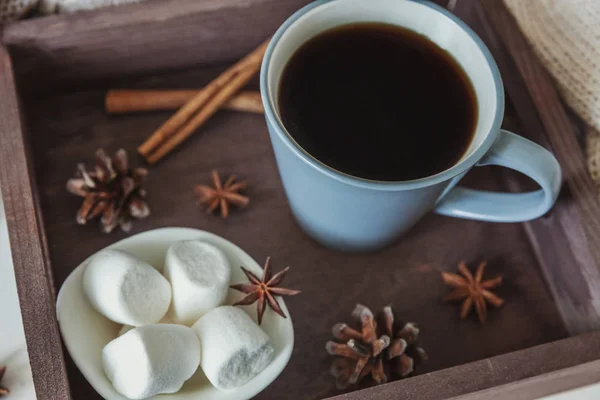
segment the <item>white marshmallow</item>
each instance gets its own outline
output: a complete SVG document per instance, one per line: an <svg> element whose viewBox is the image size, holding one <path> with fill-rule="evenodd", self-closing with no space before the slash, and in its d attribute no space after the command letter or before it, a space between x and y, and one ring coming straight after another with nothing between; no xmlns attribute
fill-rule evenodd
<svg viewBox="0 0 600 400"><path fill-rule="evenodd" d="M89 262L84 272L83 281L83 288L93 308L111 320L118 323L135 326L156 323L165 315L168 310L171 299L171 288L169 283L158 271L148 264L124 252L116 250L104 250L93 257Z"/></svg>
<svg viewBox="0 0 600 400"><path fill-rule="evenodd" d="M177 323L190 326L204 314L215 307L223 304L227 295L231 276L231 268L228 260L221 250L210 244L194 240L177 242L170 246L167 252L164 270L164 275L171 283L173 290L173 298L169 312L169 316Z"/></svg>
<svg viewBox="0 0 600 400"><path fill-rule="evenodd" d="M142 399L162 393L174 393L180 390L186 380L190 378L198 368L201 357L201 348L197 337L192 329L181 325L165 324L153 324L136 328L117 338L106 345L103 350L103 365L105 373L116 391L130 399Z"/></svg>
<svg viewBox="0 0 600 400"><path fill-rule="evenodd" d="M273 356L274 350L266 333L241 309L231 306L221 306L210 311L197 321L192 327L198 336L203 350L201 367L208 379L216 388L225 390L239 387L253 378L269 364Z"/></svg>
<svg viewBox="0 0 600 400"><path fill-rule="evenodd" d="M123 325L120 329L117 335L117 336L121 336L126 333L135 328L134 326L128 325ZM174 322L167 316L169 315L165 315L161 320L156 323L161 324L174 324Z"/></svg>

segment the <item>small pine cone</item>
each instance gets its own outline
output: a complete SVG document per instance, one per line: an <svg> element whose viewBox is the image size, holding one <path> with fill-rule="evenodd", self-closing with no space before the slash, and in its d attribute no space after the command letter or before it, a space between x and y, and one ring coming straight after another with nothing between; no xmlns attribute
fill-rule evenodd
<svg viewBox="0 0 600 400"><path fill-rule="evenodd" d="M127 153L121 148L112 158L108 157L103 150L99 149L96 153L96 163L93 170L87 170L84 164L78 164L75 178L70 179L66 186L68 191L84 199L82 204L76 215L76 221L80 224L85 224L92 219L100 219L102 230L106 233L110 233L118 226L127 233L131 228L132 219L143 219L150 215L150 210L145 199L146 195L145 191L142 187L148 171L143 168L132 169L128 167Z"/></svg>
<svg viewBox="0 0 600 400"><path fill-rule="evenodd" d="M390 377L405 377L414 371L415 366L426 360L427 356L424 350L418 344L418 338L419 330L415 323L396 323L390 306L385 307L376 319L370 309L359 304L351 315L359 321L360 327L354 328L344 323L335 324L332 331L334 337L343 343L329 340L326 344L326 349L329 354L337 356L334 360L330 371L335 378L337 387L343 390L349 386L358 384L364 377L370 376L375 384L386 383Z"/></svg>

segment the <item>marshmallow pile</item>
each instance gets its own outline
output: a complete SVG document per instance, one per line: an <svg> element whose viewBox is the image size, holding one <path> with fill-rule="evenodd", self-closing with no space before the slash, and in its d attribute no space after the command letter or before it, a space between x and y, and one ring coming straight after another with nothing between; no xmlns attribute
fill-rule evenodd
<svg viewBox="0 0 600 400"><path fill-rule="evenodd" d="M223 390L234 389L248 382L264 369L271 361L274 350L269 337L243 310L223 304L227 296L231 275L231 266L225 254L216 246L200 241L183 241L172 244L167 252L163 274L149 264L127 253L116 250L105 250L90 258L83 275L83 289L92 307L106 318L123 325L116 338L104 347L102 357L104 371L116 391L130 399L143 399L159 394L174 393L180 390L185 382L201 369L214 387Z"/></svg>

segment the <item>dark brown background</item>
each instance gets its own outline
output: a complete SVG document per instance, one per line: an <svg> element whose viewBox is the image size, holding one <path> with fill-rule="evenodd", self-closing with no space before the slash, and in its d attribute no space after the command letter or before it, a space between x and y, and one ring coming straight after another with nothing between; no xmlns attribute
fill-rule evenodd
<svg viewBox="0 0 600 400"><path fill-rule="evenodd" d="M221 111L179 149L150 170L147 188L153 215L135 223L133 233L165 226L186 226L212 231L238 244L259 262L270 254L276 267L293 266L285 285L302 290L304 294L286 300L294 321L296 340L294 354L283 374L258 398L319 398L338 394L328 370L331 359L323 349L333 323L347 321L357 301L376 309L391 303L399 318L419 322L423 344L431 360L418 371L422 374L542 344L595 328L596 313L590 302L590 286L584 277L596 277L595 256L586 242L597 234L597 204L571 122L559 136L552 128L568 122L554 92L546 93L550 84L529 52L521 61L510 51L524 44L507 12L496 3L464 0L457 10L487 41L499 63L509 94L505 125L554 149L563 167L568 184L554 212L530 224L493 224L429 215L404 238L384 251L363 255L349 255L324 249L302 233L290 214L277 172L263 117ZM140 32L119 47L114 25L104 23L112 17L126 38L129 26L120 12L108 11L61 19L46 19L7 27L4 38L13 56L20 89L22 111L33 162L34 190L39 196L43 226L36 228L45 233L55 286L59 287L74 267L92 253L126 236L120 232L104 236L96 225L78 226L73 218L81 200L67 193L63 187L80 160L91 164L96 147L114 151L122 146L130 152L133 164L142 164L133 150L170 115L166 112L112 117L103 112L103 96L109 87L171 88L200 87L267 36L301 1L275 2L259 1L253 10L233 1L220 13L209 0L197 6L198 18L159 8L155 12L174 13L165 22L146 17L164 28L157 43L146 43ZM552 345L407 380L400 386L389 385L366 392L364 396L387 396L398 390L428 398L440 398L509 382L600 357L597 336L582 336ZM504 274L506 284L497 291L507 302L501 310L490 310L488 323L482 326L472 318L460 322L457 305L444 305L440 299L447 292L438 274L442 270L453 271L463 258L473 266L482 259L489 260L488 275ZM250 208L234 213L225 221L196 209L192 186L208 182L213 167L225 174L235 173L250 181ZM519 189L532 186L515 174L481 167L467 176L468 185L491 190ZM73 399L99 398L66 355L68 373ZM13 253L18 249L15 265L22 303L26 297L27 261L19 256L27 251L12 233ZM31 344L42 340L35 320L28 317L28 302L23 315L32 357L44 357ZM19 188L10 184L5 194L9 218L18 214ZM49 372L32 361L38 397ZM250 36L228 30L243 20L257 30ZM204 58L178 48L196 41ZM165 59L169 39L180 38L170 60ZM538 103L542 96L548 108L559 107L548 117ZM460 382L463 373L480 374L472 383ZM439 382L455 378L457 387L445 387ZM200 65L165 72L166 66ZM538 86L524 86L523 76L533 79ZM65 36L70 27L80 32L79 37ZM440 388L436 393L424 391L429 384ZM509 35L501 38L495 31L500 27ZM569 347L569 356L553 357ZM182 36L185 25L194 33ZM213 22L203 28L195 22ZM215 40L215 32L228 32ZM32 42L32 36L49 33ZM25 193L23 202L32 201ZM10 147L0 148L7 155ZM512 45L505 49L502 40Z"/></svg>
<svg viewBox="0 0 600 400"><path fill-rule="evenodd" d="M326 249L309 239L298 227L290 214L277 171L263 117L232 112L221 112L181 148L151 170L146 185L152 210L151 218L135 223L133 233L159 227L174 226L194 227L216 233L238 244L259 262L270 255L276 268L293 266L285 285L303 290L301 295L286 300L293 318L296 336L294 355L281 377L264 392L265 398L280 397L287 393L302 393L308 398L324 397L336 393L328 369L331 359L323 349L334 323L346 321L357 301L377 309L388 303L392 304L399 317L418 322L422 329L422 341L431 358L422 371L432 371L524 348L564 337L567 333L542 278L521 224L491 224L430 215L403 239L388 249L375 254L349 255ZM26 111L49 244L57 286L61 284L73 268L95 251L126 236L122 233L103 235L96 224L82 227L75 224L74 215L81 201L64 190L65 180L73 174L76 161L91 161L95 147L115 150L121 147L129 150L135 162L134 149L169 113L108 117L102 109L103 89L50 96L27 104ZM447 290L439 276L439 270L453 270L462 258L474 264L483 259L489 260L488 273L492 276L503 274L507 283L497 292L508 301L503 309L490 311L488 324L481 326L473 319L463 322L458 319L458 305L443 305L440 299ZM246 210L233 212L227 221L197 210L192 189L195 184L208 182L211 168L217 168L225 174L236 173L249 181L251 204ZM224 66L152 77L139 83L144 87L195 87L209 81ZM501 189L491 171L482 170L470 180L482 188ZM75 367L69 369L71 376L78 373Z"/></svg>

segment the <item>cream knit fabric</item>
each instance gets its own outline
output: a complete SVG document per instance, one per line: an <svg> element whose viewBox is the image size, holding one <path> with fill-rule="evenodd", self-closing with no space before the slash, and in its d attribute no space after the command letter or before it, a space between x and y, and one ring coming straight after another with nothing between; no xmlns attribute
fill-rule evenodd
<svg viewBox="0 0 600 400"><path fill-rule="evenodd" d="M566 102L590 127L586 136L588 165L593 178L600 189L600 0L504 0L506 5L515 17L521 29L548 70L556 81L558 89Z"/></svg>
<svg viewBox="0 0 600 400"><path fill-rule="evenodd" d="M21 18L23 16L33 9L38 4L39 0L0 0L0 24Z"/></svg>
<svg viewBox="0 0 600 400"><path fill-rule="evenodd" d="M107 6L124 4L137 2L143 0L41 0L41 5L40 9L42 13L48 14L53 13L65 13L99 8Z"/></svg>

